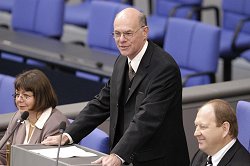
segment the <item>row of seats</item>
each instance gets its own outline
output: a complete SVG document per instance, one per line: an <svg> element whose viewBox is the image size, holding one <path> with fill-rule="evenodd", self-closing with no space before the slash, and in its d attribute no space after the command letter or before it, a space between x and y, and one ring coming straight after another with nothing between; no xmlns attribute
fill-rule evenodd
<svg viewBox="0 0 250 166"><path fill-rule="evenodd" d="M180 19L179 21L169 21L169 27L174 27L168 29L167 33L164 37L164 49L172 54L181 68L182 75L184 80L182 85L187 86L191 86L205 84L212 82L215 82L215 75L217 67L218 56L217 51L218 53L217 47L211 48L211 43L216 43L219 39L219 30L206 25L203 26L200 22L184 21ZM92 3L90 19L88 26L88 35L87 39L88 47L100 51L116 55L118 55L118 51L111 34L113 30L113 21L116 14L120 11L129 6L124 4L100 1L93 1ZM12 17L13 29L17 31L27 31L31 33L35 33L41 30L43 28L30 30L29 25L26 29L25 26L30 24L32 21L35 26L43 23L44 32L51 27L56 27L54 26L45 27L49 24L45 22L48 19L37 19L38 21L33 21L37 18L26 17L27 13L31 13L31 15L39 17L39 14L35 14L36 12L41 13L46 3L51 0L43 0L43 3L32 4L23 18L21 10L26 6L24 2L30 0L17 0L13 9ZM198 31L203 31L199 34L216 34L208 38L203 38L199 41ZM54 5L49 10L62 10L62 5ZM56 21L62 25L62 17L51 17L51 19L60 19ZM182 26L186 26L191 30L188 33L184 32ZM86 77L86 74L78 71L75 75ZM182 31L184 39L174 37L179 34ZM197 59L205 50L208 50L202 58ZM61 0L55 0L54 3L62 4ZM180 41L183 49L175 47L180 45ZM48 37L56 36L46 33ZM51 12L47 12L51 15L56 14ZM196 49L201 46L205 49ZM178 52L178 50L185 50L182 52ZM1 56L6 58L6 54ZM198 61L195 66L193 63ZM190 79L190 82L184 81ZM18 8L18 6L22 6L22 8ZM179 30L175 26L180 27ZM213 58L209 62L208 59ZM20 20L25 19L24 22ZM198 78L191 78L195 76ZM36 9L42 9L40 11ZM212 29L210 33L210 29Z"/></svg>
<svg viewBox="0 0 250 166"><path fill-rule="evenodd" d="M223 72L223 80L227 81L231 80L232 70L232 60L240 56L248 60L250 59L250 51L247 51L240 55L242 52L250 47L250 34L249 27L248 23L250 15L249 10L250 4L248 0L241 0L237 1L231 0L222 0L221 9L221 20L220 22L219 11L220 11L216 6L211 6L201 7L202 3L202 0L191 0L193 1L179 0L172 1L166 0L154 0L154 9L152 13L147 17L148 21L148 25L150 28L149 38L154 41L162 45L164 41L165 34L168 28L168 17L172 16L184 18L191 14L190 10L191 8L193 13L192 17L199 21L200 17L200 13L204 10L215 9L216 22L219 24L221 22L222 26L220 26L221 30L221 36L219 44L219 54L223 61Z"/></svg>
<svg viewBox="0 0 250 166"><path fill-rule="evenodd" d="M192 18L199 18L198 14L204 9L210 9L209 7L201 8L201 1L189 1L187 2L183 0L170 1L166 0L156 0L154 12L148 16L148 24L150 29L149 38L158 41L160 40L152 36L159 28L163 29L161 36L164 49L168 51L173 55L177 62L186 71L182 71L182 75L184 79L184 86L190 86L216 82L215 81L215 75L218 63L218 55L224 59L224 80L231 80L231 61L239 55L238 48L247 47L250 41L250 37L247 33L249 28L246 27L242 28L245 32L235 34L234 31L235 27L241 19L246 18L244 14L248 14L247 7L250 3L246 0L240 0L235 7L235 4L233 0L223 0L222 8L224 12L223 17L223 24L220 37L215 37L212 39L202 42L208 36L202 33L200 37L201 42L197 42L194 44L188 42L184 43L184 41L192 36L185 33L181 36L183 39L172 37L168 37L169 31L176 28L170 28L172 23L167 18L167 16L172 15L179 17L185 17L189 13L193 13L189 10L191 8L196 15L191 15ZM112 38L111 33L113 30L113 20L117 12L118 12L129 5L118 3L110 3L103 1L95 1L91 2L89 0L83 2L91 4L88 25L87 46L97 50L107 52L111 54L117 55L118 51ZM61 35L58 35L50 33L43 33L53 26L55 30L56 25L51 25L48 27L49 23L45 22L49 19L44 19L40 23L33 20L39 20L41 19L27 17L23 17L20 9L18 10L14 7L12 14L12 25L15 30L23 30L44 35L50 37L60 38ZM43 13L42 12L47 0L43 0L44 4L41 8L36 5L36 11L31 6L26 14L39 17L39 13ZM60 5L51 5L58 8L51 7L52 11L64 10L62 0L55 0L52 2L62 4ZM53 18L60 24L56 26L62 28L63 24L63 18L61 13L59 11L59 16L50 18L51 23ZM23 12L24 2L30 0L17 0L14 6L21 6ZM195 77L197 81L193 78L192 79L191 83L186 83L190 77ZM32 27L34 29L26 28L25 25L36 25ZM196 49L201 47L211 51L206 52L201 49ZM178 39L185 45L182 45L175 41ZM230 41L237 41L237 46L233 43ZM238 36L237 40L233 40L234 36ZM171 47L167 45L172 42L173 44ZM77 75L82 75L81 72L77 72ZM158 20L164 20L163 24ZM201 75L208 75L205 77L200 77ZM62 34L61 28L60 31L58 34ZM24 18L29 21L23 21ZM39 30L35 28L39 26ZM194 31L190 31L192 35ZM192 53L193 49L196 53ZM248 55L247 52L243 55ZM157 32L158 36L161 34ZM39 0L36 1L37 4Z"/></svg>
<svg viewBox="0 0 250 166"><path fill-rule="evenodd" d="M249 12L250 4L250 0L222 0L221 7L220 11L218 7L214 6L197 7L192 10L196 12L198 11L200 12L204 11L211 10L215 11L215 19L218 26L221 24L220 29L221 27L221 36L219 53L221 58L223 59L223 78L225 82L231 80L232 74L232 61L238 57L242 57L249 61L250 57L249 50L243 54L241 53L250 48L250 10ZM220 20L220 15L222 16ZM221 11L221 13L218 12Z"/></svg>

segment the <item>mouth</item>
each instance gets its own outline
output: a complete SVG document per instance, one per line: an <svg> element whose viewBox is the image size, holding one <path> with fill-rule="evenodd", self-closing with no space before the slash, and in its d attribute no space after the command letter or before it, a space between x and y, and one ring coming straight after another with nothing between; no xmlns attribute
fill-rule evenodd
<svg viewBox="0 0 250 166"><path fill-rule="evenodd" d="M200 145L201 144L204 142L204 139L197 139L197 141Z"/></svg>
<svg viewBox="0 0 250 166"><path fill-rule="evenodd" d="M27 110L28 107L26 106L19 106L17 107L21 110Z"/></svg>
<svg viewBox="0 0 250 166"><path fill-rule="evenodd" d="M129 46L120 46L118 47L122 50L125 50L129 48Z"/></svg>

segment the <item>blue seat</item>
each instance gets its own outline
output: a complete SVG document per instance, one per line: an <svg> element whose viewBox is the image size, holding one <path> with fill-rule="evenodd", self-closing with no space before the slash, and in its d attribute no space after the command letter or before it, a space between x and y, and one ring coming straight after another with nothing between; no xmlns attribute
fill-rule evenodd
<svg viewBox="0 0 250 166"><path fill-rule="evenodd" d="M109 152L109 138L108 134L101 130L97 128L92 131L92 132L82 139L79 143L81 145L95 150L100 152L108 154ZM71 123L74 121L71 119L69 119L70 123Z"/></svg>
<svg viewBox="0 0 250 166"><path fill-rule="evenodd" d="M15 112L17 109L15 105L13 96L11 95L15 93L14 84L15 79L14 77L2 74L0 74L0 107L0 114L8 113L13 112Z"/></svg>
<svg viewBox="0 0 250 166"><path fill-rule="evenodd" d="M147 22L150 30L148 38L157 43L162 44L163 42L167 26L167 21L170 16L183 18L187 17L188 13L193 6L201 6L202 0L154 0L154 8L152 12L147 18ZM200 16L197 14L194 18L199 20Z"/></svg>
<svg viewBox="0 0 250 166"><path fill-rule="evenodd" d="M109 136L103 131L97 128L96 128L88 135L79 142L80 145L96 150L101 152L104 153L108 154L109 152Z"/></svg>
<svg viewBox="0 0 250 166"><path fill-rule="evenodd" d="M91 0L86 0L84 1L80 1L80 2L76 4L68 3L65 6L65 10L64 23L69 24L70 24L83 27L87 27L88 21L90 16L91 4Z"/></svg>
<svg viewBox="0 0 250 166"><path fill-rule="evenodd" d="M242 145L250 152L250 102L244 101L239 101L237 104L236 110L236 114L238 123L238 128L239 132L238 134L238 138Z"/></svg>
<svg viewBox="0 0 250 166"><path fill-rule="evenodd" d="M192 20L183 19L177 18L169 18L168 24L168 28L164 42L163 46L166 51L171 54L176 61L180 68L183 81L183 86L188 86L201 85L215 82L215 74L217 70L219 54L219 47L220 31L217 27L206 24Z"/></svg>
<svg viewBox="0 0 250 166"><path fill-rule="evenodd" d="M63 33L64 5L64 0L14 0L14 4L12 10L12 16L11 23L13 31L19 31L47 37L58 39L60 39ZM23 59L20 60L20 57L14 57L18 55L12 56L10 54L6 55L3 52L2 58L13 60L13 59L18 62L23 61ZM32 60L27 60L27 64L33 64L41 66L46 65L41 62L36 61Z"/></svg>
<svg viewBox="0 0 250 166"><path fill-rule="evenodd" d="M220 57L223 58L224 64L224 80L226 81L231 80L232 66L232 60L239 56L241 52L240 50L245 47L249 48L250 44L250 19L245 18L250 18L250 1L248 0L223 0L222 7L223 12L222 25L222 29L220 47ZM245 19L247 20L243 21L244 19ZM242 20L243 22L241 23Z"/></svg>
<svg viewBox="0 0 250 166"><path fill-rule="evenodd" d="M11 13L14 2L14 0L0 0L0 11L2 11L6 12Z"/></svg>
<svg viewBox="0 0 250 166"><path fill-rule="evenodd" d="M95 0L85 0L77 3L67 3L65 7L65 17L64 21L66 24L70 24L86 28L90 19L91 13L90 15L91 9L91 2ZM129 0L108 0L112 2L125 3L133 3ZM97 12L99 11L94 11ZM105 0L102 0L103 1Z"/></svg>
<svg viewBox="0 0 250 166"><path fill-rule="evenodd" d="M220 56L223 60L223 81L227 81L231 80L232 74L232 62L235 58L239 57L241 53L245 50L250 48L250 9L249 11L250 5L250 1L248 0L222 0L222 11L221 28L220 52ZM200 9L197 10L199 10L208 9L206 8L208 7L204 7ZM217 12L219 9L214 7L210 9L216 9ZM216 19L219 19L219 15L218 17L216 13ZM215 21L218 23L221 21L217 20Z"/></svg>
<svg viewBox="0 0 250 166"><path fill-rule="evenodd" d="M241 57L248 61L249 63L250 61L250 50L248 50L244 51L241 55Z"/></svg>
<svg viewBox="0 0 250 166"><path fill-rule="evenodd" d="M113 22L116 15L119 12L123 9L127 7L129 7L129 5L119 3L115 2L97 1L93 1L91 7L92 8L88 25L87 43L86 44L87 46L96 51L110 54L116 56L120 55L112 35L113 29ZM99 76L93 75L80 71L76 71L76 76L96 81L100 81L100 80Z"/></svg>
<svg viewBox="0 0 250 166"><path fill-rule="evenodd" d="M12 28L16 31L20 31L32 33L38 35L54 38L60 38L63 32L63 28L64 6L64 0L15 0L14 3L12 14Z"/></svg>
<svg viewBox="0 0 250 166"><path fill-rule="evenodd" d="M112 34L113 30L113 22L116 15L119 12L125 8L129 7L130 6L124 4L113 2L97 1L93 1L92 3L92 7L91 14L88 27L87 42L88 47L95 50L115 55L118 55L118 50L116 46L115 42L111 34Z"/></svg>

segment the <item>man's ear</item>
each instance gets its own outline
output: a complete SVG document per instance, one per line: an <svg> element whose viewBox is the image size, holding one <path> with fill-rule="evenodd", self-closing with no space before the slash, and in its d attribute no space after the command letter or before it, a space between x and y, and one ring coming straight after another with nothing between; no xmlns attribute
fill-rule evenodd
<svg viewBox="0 0 250 166"><path fill-rule="evenodd" d="M230 123L226 121L226 123L225 121L222 125L223 133L223 137L227 137L225 136L229 135L229 131L231 126L230 127Z"/></svg>

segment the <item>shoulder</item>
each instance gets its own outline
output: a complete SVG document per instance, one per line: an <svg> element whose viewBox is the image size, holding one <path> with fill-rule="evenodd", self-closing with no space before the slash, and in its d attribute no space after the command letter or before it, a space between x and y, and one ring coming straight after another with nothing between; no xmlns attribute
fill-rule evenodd
<svg viewBox="0 0 250 166"><path fill-rule="evenodd" d="M250 161L250 154L241 143L237 140L233 148L237 149L236 150L234 155L233 156L233 160L237 160L241 163L243 164L244 163L248 163L249 165ZM233 153L233 151L229 151L228 153Z"/></svg>
<svg viewBox="0 0 250 166"><path fill-rule="evenodd" d="M62 121L66 121L64 122L69 123L68 119L67 118L62 112L55 108L52 110L52 111L51 115L48 120L47 122L50 123L57 124L59 125Z"/></svg>
<svg viewBox="0 0 250 166"><path fill-rule="evenodd" d="M10 128L15 126L17 121L19 121L17 120L21 118L21 112L20 111L16 111L13 115L9 123L8 128L10 127Z"/></svg>
<svg viewBox="0 0 250 166"><path fill-rule="evenodd" d="M193 157L191 161L191 162L190 166L199 166L206 160L207 156L205 153L200 150L198 150Z"/></svg>

